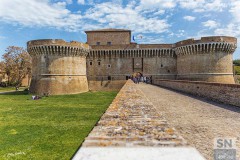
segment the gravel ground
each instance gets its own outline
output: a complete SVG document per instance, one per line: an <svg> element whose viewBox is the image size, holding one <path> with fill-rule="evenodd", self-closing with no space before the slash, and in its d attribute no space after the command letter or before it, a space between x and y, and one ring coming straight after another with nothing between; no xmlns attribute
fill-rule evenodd
<svg viewBox="0 0 240 160"><path fill-rule="evenodd" d="M153 104L161 114L165 117L169 124L177 130L190 145L196 147L199 151L206 159L211 160L213 159L213 146L214 138L221 137L230 137L237 138L237 147L240 148L240 108L223 104L216 103L211 101L208 101L202 98L198 98L190 95L184 94L170 90L147 84L140 83L142 84L136 85L136 86L143 91L146 96ZM237 160L240 160L239 156L240 152L238 148L237 153Z"/></svg>

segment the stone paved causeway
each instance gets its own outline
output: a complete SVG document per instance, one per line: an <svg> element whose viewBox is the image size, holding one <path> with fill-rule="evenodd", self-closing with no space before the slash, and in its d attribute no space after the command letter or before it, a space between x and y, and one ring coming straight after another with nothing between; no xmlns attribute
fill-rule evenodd
<svg viewBox="0 0 240 160"><path fill-rule="evenodd" d="M115 155L114 159L128 159L133 154L145 156L149 153L148 159L154 159L153 156L159 156L163 159L176 159L176 155L179 159L187 159L187 158L182 158L188 156L189 160L193 158L201 160L203 159L197 150L190 147L182 136L172 127L168 124L165 118L161 115L161 111L156 109L150 101L146 97L136 84L129 80L124 86L119 93L100 120L85 140L80 149L74 157L74 159L91 159L88 155L97 156L95 151L99 151L97 160L102 156L102 152L107 152L112 154ZM123 149L129 148L128 153L121 154ZM101 159L111 158L105 156ZM103 148L111 148L107 151ZM179 148L178 151L172 148ZM158 150L158 148L166 148L162 149ZM140 147L147 147L144 149ZM139 160L139 157L135 158ZM118 157L116 157L118 153ZM162 157L166 156L166 158Z"/></svg>
<svg viewBox="0 0 240 160"><path fill-rule="evenodd" d="M211 160L213 159L213 146L214 138L221 137L230 137L237 138L237 145L240 149L240 108L231 106L208 101L188 95L151 85L145 84L136 85L136 87L142 91L145 95L153 104L156 108L157 111L162 113L171 126L175 128L191 146L196 147L198 150L206 159ZM240 150L238 150L238 156L237 160L240 160L239 154Z"/></svg>
<svg viewBox="0 0 240 160"><path fill-rule="evenodd" d="M166 121L156 110L152 103L145 98L143 94L140 90L136 89L135 85L130 81L128 81L124 88L120 91L118 95L102 117L101 118L97 125L88 136L82 146L175 146L186 145L185 141L180 135L176 133L174 128L170 128Z"/></svg>

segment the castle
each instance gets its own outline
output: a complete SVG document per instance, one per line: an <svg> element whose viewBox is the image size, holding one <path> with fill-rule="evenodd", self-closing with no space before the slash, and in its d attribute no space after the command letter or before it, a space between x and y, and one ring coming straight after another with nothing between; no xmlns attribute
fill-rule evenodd
<svg viewBox="0 0 240 160"><path fill-rule="evenodd" d="M52 39L34 40L27 42L28 50L33 60L32 75L32 79L30 87L30 92L42 95L49 94L71 94L85 92L91 90L119 90L124 84L130 75L136 72L140 72L146 76L152 76L153 81L157 79L162 79L202 81L224 83L234 83L232 63L232 55L237 46L237 39L233 37L219 36L203 37L199 40L189 39L172 44L139 44L131 42L131 31L122 29L102 29L100 30L85 31L87 35L87 43L82 43L74 41L68 42L58 39Z"/></svg>

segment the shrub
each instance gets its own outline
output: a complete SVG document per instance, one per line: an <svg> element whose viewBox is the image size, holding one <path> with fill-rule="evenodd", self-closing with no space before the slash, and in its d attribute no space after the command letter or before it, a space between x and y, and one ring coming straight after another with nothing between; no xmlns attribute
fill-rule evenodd
<svg viewBox="0 0 240 160"><path fill-rule="evenodd" d="M240 66L240 59L236 59L238 60L233 60L233 64L237 66Z"/></svg>
<svg viewBox="0 0 240 160"><path fill-rule="evenodd" d="M0 82L0 87L7 87L7 82Z"/></svg>
<svg viewBox="0 0 240 160"><path fill-rule="evenodd" d="M234 66L235 73L236 75L240 75L240 66Z"/></svg>

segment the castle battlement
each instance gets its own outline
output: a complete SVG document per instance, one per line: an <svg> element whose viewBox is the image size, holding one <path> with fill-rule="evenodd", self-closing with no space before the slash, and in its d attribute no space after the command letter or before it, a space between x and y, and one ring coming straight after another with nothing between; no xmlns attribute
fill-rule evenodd
<svg viewBox="0 0 240 160"><path fill-rule="evenodd" d="M176 43L175 46L176 46L174 50L178 56L180 55L199 54L209 54L217 52L224 52L228 54L232 54L235 50L237 47L237 40L235 37L219 36L214 36L210 37L203 37L199 40L190 39L181 41Z"/></svg>
<svg viewBox="0 0 240 160"><path fill-rule="evenodd" d="M89 52L89 45L75 41L67 42L61 39L43 39L41 40L35 40L27 42L28 48L28 52L32 55L59 55L78 56L87 56L87 55Z"/></svg>
<svg viewBox="0 0 240 160"><path fill-rule="evenodd" d="M177 42L176 44L175 42L176 46L177 47L178 47L186 45L199 44L199 43L201 44L208 43L206 44L211 43L218 43L216 42L221 43L219 42L227 43L236 44L237 42L237 38L228 36L211 36L207 37L201 37L200 39L196 39L196 40L192 38L190 39L185 40Z"/></svg>
<svg viewBox="0 0 240 160"><path fill-rule="evenodd" d="M89 58L93 57L106 58L127 58L142 57L140 58L147 57L158 57L167 56L171 57L175 56L175 53L173 49L171 48L157 48L159 49L151 48L136 48L134 49L127 49L123 50L119 49L111 50L102 50L104 49L98 50L99 49L90 50L90 52L88 56Z"/></svg>

